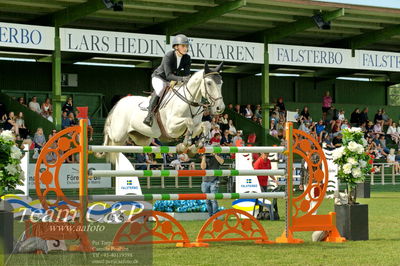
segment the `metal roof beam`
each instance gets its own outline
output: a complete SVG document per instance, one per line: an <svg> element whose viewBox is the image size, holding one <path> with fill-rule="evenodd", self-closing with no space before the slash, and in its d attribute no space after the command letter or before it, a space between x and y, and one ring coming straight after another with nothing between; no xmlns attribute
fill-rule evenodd
<svg viewBox="0 0 400 266"><path fill-rule="evenodd" d="M191 27L195 25L201 24L209 20L222 16L222 15L237 9L246 5L246 0L237 0L233 1L225 2L215 7L206 8L196 13L186 14L177 18L145 29L145 31L159 31L164 32L167 36L167 40L169 36L182 31Z"/></svg>
<svg viewBox="0 0 400 266"><path fill-rule="evenodd" d="M58 27L68 24L74 21L93 13L101 9L106 8L102 0L87 0L87 2L75 5L56 12L39 18L32 23L37 23L51 25Z"/></svg>
<svg viewBox="0 0 400 266"><path fill-rule="evenodd" d="M288 36L308 29L316 26L312 18L305 18L299 20L276 27L268 30L264 32L265 41L269 43L277 41ZM325 12L321 15L325 21L330 21L345 15L345 10L342 8L337 10L329 12Z"/></svg>
<svg viewBox="0 0 400 266"><path fill-rule="evenodd" d="M369 32L357 36L350 39L349 41L349 45L351 49L358 49L377 42L384 40L389 39L394 36L400 34L400 25L395 25L383 29Z"/></svg>

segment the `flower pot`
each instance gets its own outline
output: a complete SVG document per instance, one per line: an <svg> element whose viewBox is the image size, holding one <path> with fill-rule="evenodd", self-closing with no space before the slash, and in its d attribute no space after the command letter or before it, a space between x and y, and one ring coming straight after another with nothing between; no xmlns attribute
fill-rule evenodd
<svg viewBox="0 0 400 266"><path fill-rule="evenodd" d="M14 220L13 217L13 213L8 211L2 210L0 210L0 252L3 254L11 254L13 250L13 224Z"/></svg>
<svg viewBox="0 0 400 266"><path fill-rule="evenodd" d="M336 219L336 226L342 236L349 240L369 240L368 217L368 204L361 204L349 205L345 205L335 205Z"/></svg>
<svg viewBox="0 0 400 266"><path fill-rule="evenodd" d="M370 182L365 182L363 183L357 183L356 192L357 199L358 198L370 198Z"/></svg>

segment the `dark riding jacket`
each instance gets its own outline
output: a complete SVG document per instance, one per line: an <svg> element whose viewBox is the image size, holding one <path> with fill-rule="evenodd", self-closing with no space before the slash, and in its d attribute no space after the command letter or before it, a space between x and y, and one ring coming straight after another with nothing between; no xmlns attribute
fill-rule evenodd
<svg viewBox="0 0 400 266"><path fill-rule="evenodd" d="M180 62L180 66L177 66L177 57L175 52L176 51L172 50L165 54L162 60L161 65L153 72L152 77L158 77L166 81L182 81L183 77L190 75L191 59L188 54L183 55Z"/></svg>

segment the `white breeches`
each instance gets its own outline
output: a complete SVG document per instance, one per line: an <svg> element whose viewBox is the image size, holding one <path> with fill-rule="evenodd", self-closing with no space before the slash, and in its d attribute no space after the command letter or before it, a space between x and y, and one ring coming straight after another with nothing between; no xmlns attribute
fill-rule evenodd
<svg viewBox="0 0 400 266"><path fill-rule="evenodd" d="M165 88L167 87L168 83L163 80L162 79L157 77L153 77L152 80L152 86L157 96L160 96Z"/></svg>

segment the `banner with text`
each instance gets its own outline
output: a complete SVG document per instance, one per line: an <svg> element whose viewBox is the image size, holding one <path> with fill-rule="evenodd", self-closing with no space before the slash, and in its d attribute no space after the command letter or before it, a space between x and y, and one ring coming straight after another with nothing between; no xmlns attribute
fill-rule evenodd
<svg viewBox="0 0 400 266"><path fill-rule="evenodd" d="M296 66L319 67L338 68L351 69L370 70L387 71L400 72L400 53L384 52L379 51L357 50L355 51L355 55L353 58L350 49L340 49L320 47L298 46L275 44L271 44L268 46L269 58L269 63L276 65L289 65Z"/></svg>
<svg viewBox="0 0 400 266"><path fill-rule="evenodd" d="M60 169L58 174L59 178L59 184L61 188L79 188L79 164L63 164ZM88 180L88 188L111 188L111 178L107 177L96 177ZM107 163L88 163L88 170L111 170L111 164ZM29 189L35 189L34 179L34 175L35 169L36 164L29 164L28 175L29 179ZM44 165L42 165L44 171L46 169ZM44 184L42 184L42 188L46 188ZM55 168L50 168L54 172Z"/></svg>
<svg viewBox="0 0 400 266"><path fill-rule="evenodd" d="M32 49L50 50L54 50L54 39L55 33L53 27L48 27L32 25L6 23L0 22L0 47L10 47Z"/></svg>
<svg viewBox="0 0 400 266"><path fill-rule="evenodd" d="M166 45L166 39L164 35L156 35L118 32L87 30L63 28L60 29L61 47L61 51L90 53L111 54L153 57L162 57L167 52L172 49L170 44ZM252 63L263 64L264 45L260 43L243 42L219 40L195 38L190 38L190 44L189 53L193 59L233 62Z"/></svg>

